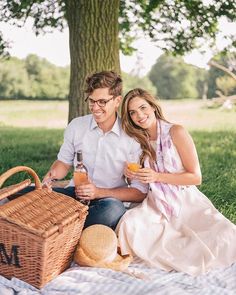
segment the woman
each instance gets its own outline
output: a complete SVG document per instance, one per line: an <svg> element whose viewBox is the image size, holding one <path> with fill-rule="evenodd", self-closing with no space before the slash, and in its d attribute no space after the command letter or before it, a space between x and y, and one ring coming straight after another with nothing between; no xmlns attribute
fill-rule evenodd
<svg viewBox="0 0 236 295"><path fill-rule="evenodd" d="M122 123L124 130L141 144L143 151L140 161L143 168L134 173L126 167L125 172L126 177L139 180L143 183L149 183L150 190L146 198L141 205L129 210L121 219L116 229L118 236L122 254L133 254L144 260L148 265L160 268L167 271L175 270L184 272L194 276L204 273L215 268L229 266L236 261L236 226L218 212L209 199L195 187L201 183L201 173L195 145L190 135L182 126L169 123L163 116L161 108L155 98L144 90L137 88L127 93L122 104Z"/></svg>

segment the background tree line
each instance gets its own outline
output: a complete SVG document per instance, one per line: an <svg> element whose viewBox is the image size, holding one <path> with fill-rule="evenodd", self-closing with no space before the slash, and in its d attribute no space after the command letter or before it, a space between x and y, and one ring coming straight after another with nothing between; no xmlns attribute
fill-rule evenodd
<svg viewBox="0 0 236 295"><path fill-rule="evenodd" d="M33 54L29 54L25 59L20 59L13 57L4 60L0 60L0 99L55 99L68 99L69 86L70 70L69 66L63 67L56 66L45 59ZM126 73L121 73L124 80L124 93L135 87L142 87L155 94L155 89L148 77L139 77L135 75L131 75Z"/></svg>
<svg viewBox="0 0 236 295"><path fill-rule="evenodd" d="M122 75L124 82L124 94L134 87L141 87L146 89L152 93L166 99L199 98L207 97L210 98L217 96L217 91L219 91L224 95L236 94L236 82L228 75L219 69L212 67L208 70L204 69L185 63L182 57L175 57L171 55L163 54L157 60L150 71L145 77L141 77L123 72ZM69 90L69 80L70 70L69 66L65 67L59 67L51 63L44 59L32 54L23 59L19 59L15 57L0 61L0 99L67 99ZM236 53L227 54L221 53L214 57L214 60L227 67L235 69L236 57Z"/></svg>
<svg viewBox="0 0 236 295"><path fill-rule="evenodd" d="M12 57L6 60L1 60L0 65L0 98L15 99L21 99L25 98L30 99L64 99L68 97L69 79L69 67L59 67L52 64L45 59L40 58L36 55L32 54L21 60L15 57Z"/></svg>
<svg viewBox="0 0 236 295"><path fill-rule="evenodd" d="M207 70L185 63L182 57L164 54L160 56L148 75L151 81L156 88L159 96L166 99L170 99L177 98L175 99L188 98L209 98L218 97L219 91L226 96L236 94L236 81L226 73L218 68L212 67ZM222 51L213 57L214 61L227 68L232 72L236 72L236 52L229 52Z"/></svg>

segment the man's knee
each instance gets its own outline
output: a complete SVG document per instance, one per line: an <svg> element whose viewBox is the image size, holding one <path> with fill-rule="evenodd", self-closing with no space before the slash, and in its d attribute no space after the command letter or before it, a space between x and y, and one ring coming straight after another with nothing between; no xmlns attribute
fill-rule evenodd
<svg viewBox="0 0 236 295"><path fill-rule="evenodd" d="M91 225L96 224L101 224L106 225L114 229L126 210L122 202L121 201L114 198L106 198L97 200L91 202L89 209L89 213L86 219L85 224L85 228Z"/></svg>
<svg viewBox="0 0 236 295"><path fill-rule="evenodd" d="M61 193L70 197L75 198L75 188L71 186L66 188L53 187L53 191L56 192Z"/></svg>

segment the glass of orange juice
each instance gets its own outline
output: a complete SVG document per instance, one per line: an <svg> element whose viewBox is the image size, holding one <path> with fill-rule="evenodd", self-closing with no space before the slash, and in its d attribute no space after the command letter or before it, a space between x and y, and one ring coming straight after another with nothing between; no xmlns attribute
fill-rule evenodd
<svg viewBox="0 0 236 295"><path fill-rule="evenodd" d="M127 165L128 169L132 171L133 172L137 172L141 167L137 160L138 160L136 156L134 155L130 155L130 157L129 161Z"/></svg>
<svg viewBox="0 0 236 295"><path fill-rule="evenodd" d="M141 167L140 164L131 162L129 162L127 166L129 167L127 168L133 172L137 172Z"/></svg>

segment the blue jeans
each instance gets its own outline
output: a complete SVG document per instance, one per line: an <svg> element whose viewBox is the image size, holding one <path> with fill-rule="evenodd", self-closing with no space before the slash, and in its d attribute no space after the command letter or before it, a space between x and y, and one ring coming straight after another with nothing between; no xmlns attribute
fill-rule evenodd
<svg viewBox="0 0 236 295"><path fill-rule="evenodd" d="M102 224L108 226L113 229L115 228L123 214L124 214L126 210L123 204L120 200L110 197L108 198L98 199L90 201L89 208L87 218L86 217L84 228L94 224ZM75 192L74 187L62 188L56 188L56 187L52 190L69 196L75 199ZM13 195L16 197L24 194L33 190L34 190L34 187L28 187Z"/></svg>

